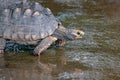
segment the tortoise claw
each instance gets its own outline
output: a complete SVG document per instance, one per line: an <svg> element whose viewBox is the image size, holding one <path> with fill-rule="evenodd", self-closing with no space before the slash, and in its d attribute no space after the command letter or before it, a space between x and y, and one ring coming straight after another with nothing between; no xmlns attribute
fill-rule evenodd
<svg viewBox="0 0 120 80"><path fill-rule="evenodd" d="M4 51L2 50L0 50L0 53L4 53Z"/></svg>
<svg viewBox="0 0 120 80"><path fill-rule="evenodd" d="M40 55L38 49L35 49L33 52L33 53L35 56L39 56Z"/></svg>

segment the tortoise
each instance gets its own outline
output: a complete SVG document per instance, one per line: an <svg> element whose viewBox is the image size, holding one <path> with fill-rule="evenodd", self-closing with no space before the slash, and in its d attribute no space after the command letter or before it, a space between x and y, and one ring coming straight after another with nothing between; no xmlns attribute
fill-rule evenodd
<svg viewBox="0 0 120 80"><path fill-rule="evenodd" d="M0 54L4 53L4 51L6 44L7 41L12 41L16 43L21 44L30 45L28 44L36 45L36 46L33 52L35 56L36 55L39 55L45 50L49 47L55 42L56 45L59 46L64 46L66 41L70 40L81 39L84 34L84 32L80 30L69 29L65 28L59 20L55 18L55 17L52 13L50 9L48 8L43 7L42 5L36 2L22 1L21 2L17 2L10 6L3 9L0 15Z"/></svg>

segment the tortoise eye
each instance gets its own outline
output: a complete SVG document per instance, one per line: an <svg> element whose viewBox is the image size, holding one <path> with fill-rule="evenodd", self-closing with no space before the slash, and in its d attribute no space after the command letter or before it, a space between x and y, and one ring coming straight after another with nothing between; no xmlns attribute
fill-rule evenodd
<svg viewBox="0 0 120 80"><path fill-rule="evenodd" d="M78 35L80 35L80 32L77 32Z"/></svg>

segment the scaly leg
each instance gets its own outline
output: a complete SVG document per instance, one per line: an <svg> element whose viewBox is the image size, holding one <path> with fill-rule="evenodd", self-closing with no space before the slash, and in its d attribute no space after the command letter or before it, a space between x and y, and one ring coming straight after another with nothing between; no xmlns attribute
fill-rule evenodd
<svg viewBox="0 0 120 80"><path fill-rule="evenodd" d="M34 55L40 55L40 53L47 49L51 44L57 40L57 38L52 36L48 36L50 37L47 37L41 41L39 45L34 49Z"/></svg>

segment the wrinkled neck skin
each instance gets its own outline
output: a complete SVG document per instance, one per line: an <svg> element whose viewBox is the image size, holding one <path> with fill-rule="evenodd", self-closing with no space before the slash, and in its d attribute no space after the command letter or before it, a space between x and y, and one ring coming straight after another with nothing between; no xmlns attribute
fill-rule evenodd
<svg viewBox="0 0 120 80"><path fill-rule="evenodd" d="M66 41L71 40L75 40L75 36L71 34L71 31L73 30L69 29L64 28L66 27L60 26L55 30L54 34L53 32L53 36L54 36L59 40L65 40Z"/></svg>

